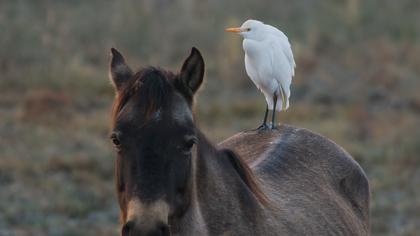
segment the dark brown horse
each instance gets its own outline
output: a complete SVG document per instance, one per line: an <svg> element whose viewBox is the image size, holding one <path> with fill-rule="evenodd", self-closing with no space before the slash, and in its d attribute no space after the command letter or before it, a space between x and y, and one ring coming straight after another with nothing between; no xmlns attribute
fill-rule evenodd
<svg viewBox="0 0 420 236"><path fill-rule="evenodd" d="M145 235L369 235L369 189L367 179L358 164L341 148L327 139L303 129L280 125L278 131L250 132L240 134L222 143L220 149L211 144L195 125L192 109L194 95L203 81L204 62L198 50L193 48L178 74L150 67L133 73L117 50L111 49L110 76L116 90L111 138L117 154L115 165L116 185L121 215L122 236ZM231 148L244 157L243 161Z"/></svg>

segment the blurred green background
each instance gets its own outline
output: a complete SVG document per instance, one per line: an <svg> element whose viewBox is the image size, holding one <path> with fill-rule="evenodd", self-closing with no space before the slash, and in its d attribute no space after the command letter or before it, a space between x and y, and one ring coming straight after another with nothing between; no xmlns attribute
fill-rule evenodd
<svg viewBox="0 0 420 236"><path fill-rule="evenodd" d="M177 71L193 45L200 49L206 61L206 79L196 104L196 114L200 127L216 143L240 131L257 127L261 121L265 107L264 99L247 77L244 68L241 40L239 36L222 32L226 26L238 26L248 18L258 19L278 27L289 36L297 63L296 74L292 87L291 108L280 115L278 121L311 129L332 139L349 151L366 171L372 187L372 235L420 235L420 13L420 0L326 0L322 1L302 0L291 1L281 0L258 1L244 0L227 1L221 0L146 0L142 1L126 0L117 1L103 0L82 1L48 0L1 0L0 8L0 235L118 235L118 210L113 181L113 153L108 139L110 108L114 93L108 79L109 47L115 47L122 51L133 68L155 65Z"/></svg>

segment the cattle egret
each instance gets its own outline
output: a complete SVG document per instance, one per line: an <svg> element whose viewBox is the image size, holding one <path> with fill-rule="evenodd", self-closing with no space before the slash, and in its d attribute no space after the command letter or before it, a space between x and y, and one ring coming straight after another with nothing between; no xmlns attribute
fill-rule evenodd
<svg viewBox="0 0 420 236"><path fill-rule="evenodd" d="M243 23L241 27L235 28L228 28L224 31L238 33L244 38L243 43L243 47L245 54L245 68L248 75L259 90L264 94L267 104L263 122L259 129L268 129L266 122L269 108L273 112L271 128L275 129L275 115L276 111L286 110L289 106L290 88L291 82L294 75L295 63L289 41L287 37L283 32L272 26L256 20L248 20ZM281 102L276 101L281 98Z"/></svg>

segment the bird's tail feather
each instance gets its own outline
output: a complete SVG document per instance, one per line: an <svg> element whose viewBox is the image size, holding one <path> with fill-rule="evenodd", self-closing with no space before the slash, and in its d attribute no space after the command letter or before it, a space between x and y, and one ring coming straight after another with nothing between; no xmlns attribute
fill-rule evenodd
<svg viewBox="0 0 420 236"><path fill-rule="evenodd" d="M287 97L283 98L285 99L284 103L282 97L279 97L275 109L277 111L283 111L288 109L289 105L289 101ZM270 98L266 100L267 102L268 108L269 110L273 110L273 104L274 106L273 100L274 99Z"/></svg>
<svg viewBox="0 0 420 236"><path fill-rule="evenodd" d="M277 101L276 106L274 109L277 111L283 111L288 109L289 105L289 94L287 93L286 92L282 86L280 84L280 89L279 89ZM271 93L265 93L263 90L269 110L273 110L274 101L273 100L273 96L269 94Z"/></svg>
<svg viewBox="0 0 420 236"><path fill-rule="evenodd" d="M281 103L282 101L281 105L282 104L281 110L285 110L287 109L289 104L288 99L286 95L282 85L280 85ZM277 111L277 108L276 109Z"/></svg>

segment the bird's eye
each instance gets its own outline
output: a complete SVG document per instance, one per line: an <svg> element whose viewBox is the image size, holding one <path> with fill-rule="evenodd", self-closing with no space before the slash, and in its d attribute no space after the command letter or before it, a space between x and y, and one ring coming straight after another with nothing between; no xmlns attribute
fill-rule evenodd
<svg viewBox="0 0 420 236"><path fill-rule="evenodd" d="M117 134L116 133L112 133L114 134L111 134L110 138L113 144L116 148L119 148L121 144L120 140L119 139Z"/></svg>
<svg viewBox="0 0 420 236"><path fill-rule="evenodd" d="M251 28L247 28L246 31L251 31Z"/></svg>

